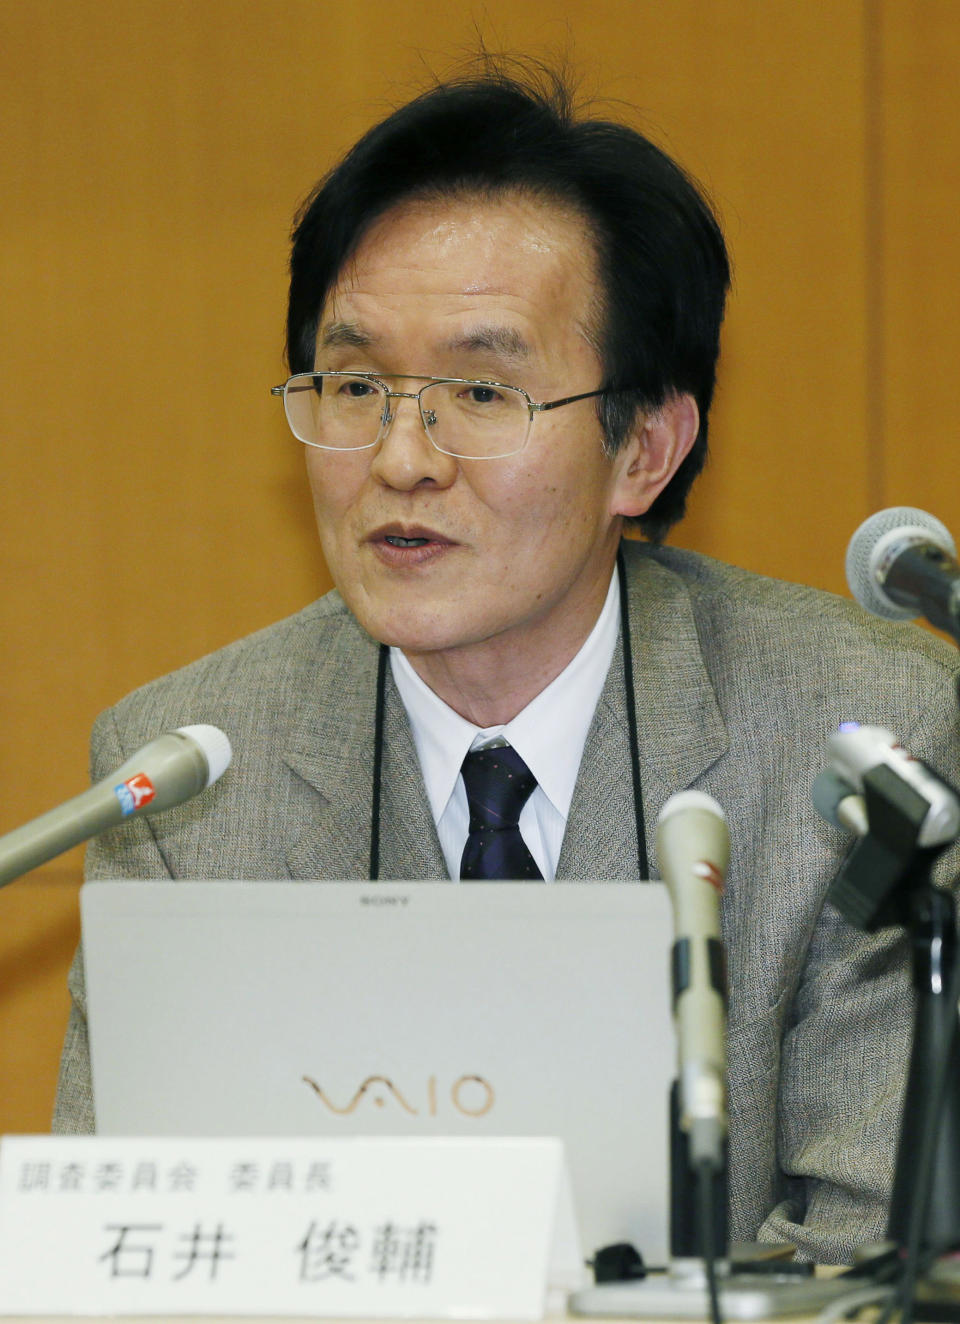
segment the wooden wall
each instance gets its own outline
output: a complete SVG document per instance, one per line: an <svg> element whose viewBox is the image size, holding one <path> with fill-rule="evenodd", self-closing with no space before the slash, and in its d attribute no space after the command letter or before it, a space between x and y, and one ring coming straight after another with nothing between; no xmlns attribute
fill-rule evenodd
<svg viewBox="0 0 960 1324"><path fill-rule="evenodd" d="M296 609L329 585L314 541L298 451L267 388L281 379L286 241L292 209L327 165L366 126L484 40L490 49L570 57L590 89L638 107L637 121L706 182L724 218L737 265L713 428L714 458L675 540L764 572L843 591L842 560L850 532L873 508L917 503L960 530L955 404L960 349L958 235L960 187L960 6L951 0L528 0L445 1L283 0L0 0L0 648L0 833L84 787L88 728L96 712L134 686ZM75 938L76 851L0 896L0 1130L45 1129L66 1002L62 978Z"/></svg>

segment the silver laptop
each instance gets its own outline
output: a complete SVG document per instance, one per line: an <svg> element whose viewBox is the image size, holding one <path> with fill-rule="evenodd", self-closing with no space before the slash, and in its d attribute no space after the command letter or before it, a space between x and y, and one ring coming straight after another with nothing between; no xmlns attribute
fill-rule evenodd
<svg viewBox="0 0 960 1324"><path fill-rule="evenodd" d="M665 1262L667 1234L668 1087L675 1068L667 968L673 928L666 889L660 884L552 884L145 882L87 883L81 899L96 1114L99 1133L171 1135L556 1135L565 1140L584 1251L616 1241L631 1240L652 1264Z"/></svg>

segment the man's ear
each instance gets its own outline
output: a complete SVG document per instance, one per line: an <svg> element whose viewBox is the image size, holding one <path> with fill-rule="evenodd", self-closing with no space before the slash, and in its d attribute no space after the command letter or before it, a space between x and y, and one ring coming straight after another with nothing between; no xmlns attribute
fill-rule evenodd
<svg viewBox="0 0 960 1324"><path fill-rule="evenodd" d="M623 447L614 455L615 477L611 514L632 517L644 515L671 480L694 444L699 431L699 409L694 399L688 392L669 396L656 412L638 414L633 428Z"/></svg>

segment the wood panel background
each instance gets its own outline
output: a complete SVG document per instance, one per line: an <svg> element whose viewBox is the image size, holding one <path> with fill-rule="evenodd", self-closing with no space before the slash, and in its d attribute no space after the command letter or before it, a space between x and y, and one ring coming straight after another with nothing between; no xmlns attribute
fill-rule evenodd
<svg viewBox="0 0 960 1324"><path fill-rule="evenodd" d="M136 685L297 609L329 585L312 533L300 456L267 389L281 378L286 242L292 210L326 166L369 124L477 47L570 59L588 91L633 104L637 121L704 181L723 215L737 265L713 428L714 459L674 540L764 572L843 591L842 556L851 531L873 508L917 503L960 530L954 439L959 330L958 202L960 182L960 7L951 0L549 0L466 0L350 0L0 0L0 641L0 833L85 786L87 731L96 712ZM0 896L0 1130L46 1129L67 1002L62 980L75 939L78 850Z"/></svg>

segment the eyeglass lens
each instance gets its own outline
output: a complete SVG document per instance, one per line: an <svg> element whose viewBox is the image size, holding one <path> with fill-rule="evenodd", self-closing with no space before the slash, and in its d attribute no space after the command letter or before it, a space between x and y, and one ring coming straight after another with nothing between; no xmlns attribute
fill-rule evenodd
<svg viewBox="0 0 960 1324"><path fill-rule="evenodd" d="M463 458L496 458L514 453L524 447L530 419L526 397L513 388L470 382L439 382L429 384L420 391L421 416L428 435L437 450ZM329 449L361 449L375 445L388 418L386 406L393 412L402 401L389 398L379 383L346 374L305 374L288 382L284 397L288 422L296 437L307 444Z"/></svg>

